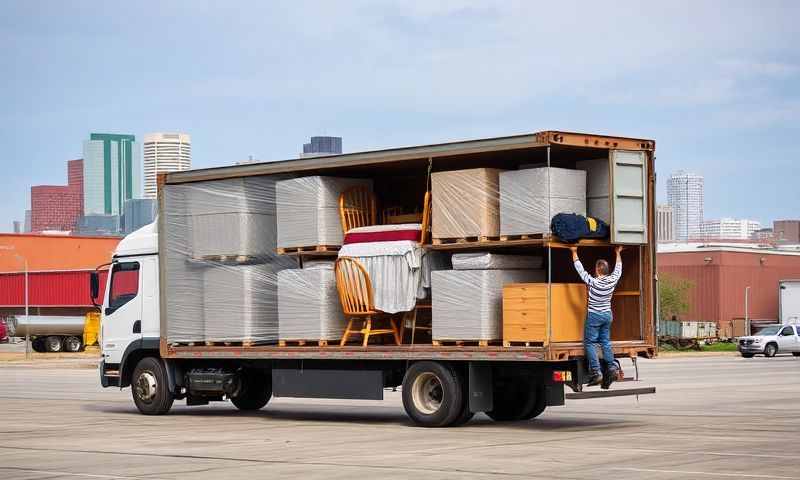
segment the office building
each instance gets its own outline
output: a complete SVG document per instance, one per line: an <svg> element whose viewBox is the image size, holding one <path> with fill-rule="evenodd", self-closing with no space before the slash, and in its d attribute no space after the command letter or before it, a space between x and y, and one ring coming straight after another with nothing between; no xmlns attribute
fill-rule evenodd
<svg viewBox="0 0 800 480"><path fill-rule="evenodd" d="M154 221L156 213L156 199L145 198L147 199L130 199L125 202L124 213L121 220L121 225L122 233L126 235Z"/></svg>
<svg viewBox="0 0 800 480"><path fill-rule="evenodd" d="M310 138L310 142L303 145L303 152L300 157L310 157L342 154L342 137L319 136L315 136Z"/></svg>
<svg viewBox="0 0 800 480"><path fill-rule="evenodd" d="M121 215L88 214L80 217L76 229L75 234L85 236L117 236L121 235Z"/></svg>
<svg viewBox="0 0 800 480"><path fill-rule="evenodd" d="M658 242L675 242L674 227L674 216L672 207L668 205L657 205L656 214L656 234Z"/></svg>
<svg viewBox="0 0 800 480"><path fill-rule="evenodd" d="M704 181L703 176L683 171L677 171L668 180L667 186L668 202L673 211L675 238L678 242L701 237L701 224L703 220L704 193Z"/></svg>
<svg viewBox="0 0 800 480"><path fill-rule="evenodd" d="M183 133L164 133L158 132L144 135L143 142L144 188L143 198L155 199L157 195L157 174L162 173L186 170L191 168L191 140L190 135Z"/></svg>
<svg viewBox="0 0 800 480"><path fill-rule="evenodd" d="M751 239L755 240L761 243L774 243L774 239L773 228L768 227L766 228L762 228L757 230L752 234Z"/></svg>
<svg viewBox="0 0 800 480"><path fill-rule="evenodd" d="M31 217L32 217L31 210L29 209L25 211L24 228L23 234L24 233L30 233L32 224Z"/></svg>
<svg viewBox="0 0 800 480"><path fill-rule="evenodd" d="M30 227L32 232L53 231L73 231L83 210L82 160L72 160L67 162L68 185L40 185L31 187L31 214Z"/></svg>
<svg viewBox="0 0 800 480"><path fill-rule="evenodd" d="M794 244L792 245L800 244L800 220L775 220L773 223L773 233L775 241L782 244Z"/></svg>
<svg viewBox="0 0 800 480"><path fill-rule="evenodd" d="M141 197L141 183L142 169L139 148L134 135L96 133L92 133L89 140L84 142L84 165L83 172L84 194L84 215L122 215L125 200Z"/></svg>
<svg viewBox="0 0 800 480"><path fill-rule="evenodd" d="M701 224L701 238L705 240L748 240L752 239L754 233L761 228L760 222L752 220L727 218L712 220L704 220Z"/></svg>
<svg viewBox="0 0 800 480"><path fill-rule="evenodd" d="M22 231L23 227L22 222L17 220L13 220L13 233L23 233Z"/></svg>

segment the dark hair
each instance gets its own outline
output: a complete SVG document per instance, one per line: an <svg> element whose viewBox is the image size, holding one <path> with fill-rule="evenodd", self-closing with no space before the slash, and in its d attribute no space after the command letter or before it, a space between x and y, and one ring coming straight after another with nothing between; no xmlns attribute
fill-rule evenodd
<svg viewBox="0 0 800 480"><path fill-rule="evenodd" d="M607 261L603 259L599 259L596 263L596 270L598 270L600 274L604 275L608 275L609 271L609 265Z"/></svg>

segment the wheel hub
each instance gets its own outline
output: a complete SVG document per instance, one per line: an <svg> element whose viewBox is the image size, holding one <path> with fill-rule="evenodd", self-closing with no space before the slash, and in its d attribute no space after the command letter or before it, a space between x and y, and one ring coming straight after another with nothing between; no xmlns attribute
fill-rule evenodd
<svg viewBox="0 0 800 480"><path fill-rule="evenodd" d="M155 398L157 387L156 379L152 372L142 372L137 379L135 389L137 397L144 402L149 403Z"/></svg>
<svg viewBox="0 0 800 480"><path fill-rule="evenodd" d="M443 390L441 380L434 374L429 371L418 376L415 380L412 386L412 398L417 409L423 413L428 415L436 413L442 407L443 397Z"/></svg>

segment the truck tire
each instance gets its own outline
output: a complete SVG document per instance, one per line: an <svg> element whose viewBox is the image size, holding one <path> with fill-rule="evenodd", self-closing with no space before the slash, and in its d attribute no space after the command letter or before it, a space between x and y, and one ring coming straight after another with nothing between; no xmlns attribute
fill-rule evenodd
<svg viewBox="0 0 800 480"><path fill-rule="evenodd" d="M493 410L486 412L487 416L496 421L510 421L529 420L542 413L545 408L545 401L543 388L534 386L531 382L518 379L509 379L497 383L493 391Z"/></svg>
<svg viewBox="0 0 800 480"><path fill-rule="evenodd" d="M69 336L64 339L64 347L65 351L70 352L79 352L83 346L81 339L75 336Z"/></svg>
<svg viewBox="0 0 800 480"><path fill-rule="evenodd" d="M45 338L44 344L45 348L45 351L50 352L58 352L62 351L63 347L63 341L61 336L52 335Z"/></svg>
<svg viewBox="0 0 800 480"><path fill-rule="evenodd" d="M272 393L271 375L262 370L249 369L243 371L240 389L236 396L232 396L230 400L239 410L246 411L258 410L262 408L270 401Z"/></svg>
<svg viewBox="0 0 800 480"><path fill-rule="evenodd" d="M33 351L37 352L42 353L46 351L45 349L44 340L43 338L37 338L31 341L31 347Z"/></svg>
<svg viewBox="0 0 800 480"><path fill-rule="evenodd" d="M174 401L174 395L169 391L166 371L161 361L153 357L144 357L139 361L134 370L131 380L131 390L134 402L141 413L147 415L159 415L166 414L170 409Z"/></svg>
<svg viewBox="0 0 800 480"><path fill-rule="evenodd" d="M773 357L777 354L778 350L778 346L773 343L770 343L765 346L764 352L764 356L769 358Z"/></svg>
<svg viewBox="0 0 800 480"><path fill-rule="evenodd" d="M403 404L407 414L417 425L425 427L444 427L454 425L458 420L465 421L469 419L463 409L465 397L462 386L463 382L461 376L449 365L431 361L422 361L413 364L407 371L403 380L402 395Z"/></svg>

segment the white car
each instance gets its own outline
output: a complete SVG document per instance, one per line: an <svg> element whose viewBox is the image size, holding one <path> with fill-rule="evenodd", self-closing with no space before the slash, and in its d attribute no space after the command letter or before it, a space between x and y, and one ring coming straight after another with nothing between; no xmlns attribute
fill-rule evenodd
<svg viewBox="0 0 800 480"><path fill-rule="evenodd" d="M756 335L742 337L739 338L737 347L742 356L746 358L751 358L756 354L762 354L766 357L772 357L779 353L791 353L795 356L800 356L800 326L796 325L773 325L762 328Z"/></svg>

